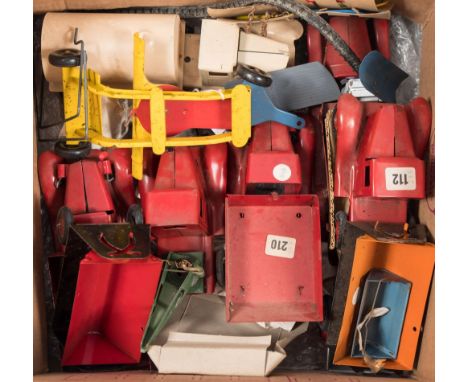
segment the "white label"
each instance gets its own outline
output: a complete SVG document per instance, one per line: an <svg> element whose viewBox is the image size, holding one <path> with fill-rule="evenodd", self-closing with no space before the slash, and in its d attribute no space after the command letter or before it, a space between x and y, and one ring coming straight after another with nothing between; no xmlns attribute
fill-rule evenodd
<svg viewBox="0 0 468 382"><path fill-rule="evenodd" d="M390 191L397 190L416 190L416 171L414 167L397 167L393 168L385 168L386 189Z"/></svg>
<svg viewBox="0 0 468 382"><path fill-rule="evenodd" d="M269 234L266 241L265 250L266 255L291 259L294 257L295 248L296 240L295 238L273 235Z"/></svg>
<svg viewBox="0 0 468 382"><path fill-rule="evenodd" d="M274 167L273 172L273 176L276 180L281 181L286 181L290 179L292 173L290 168L288 165L284 164L279 164Z"/></svg>

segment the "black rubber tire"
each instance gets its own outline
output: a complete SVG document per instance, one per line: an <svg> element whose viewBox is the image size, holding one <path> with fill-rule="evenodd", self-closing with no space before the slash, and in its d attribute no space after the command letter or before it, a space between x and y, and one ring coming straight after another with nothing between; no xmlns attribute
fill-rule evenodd
<svg viewBox="0 0 468 382"><path fill-rule="evenodd" d="M142 209L140 205L136 204L132 204L129 208L127 214L127 222L131 224L144 224L144 218Z"/></svg>
<svg viewBox="0 0 468 382"><path fill-rule="evenodd" d="M68 240L69 232L70 228L74 221L73 215L70 209L66 206L62 206L59 210L57 214L57 219L56 223L55 230L56 237L59 243L65 246Z"/></svg>
<svg viewBox="0 0 468 382"><path fill-rule="evenodd" d="M75 145L67 145L65 141L59 141L55 143L54 149L55 153L61 157L68 160L79 160L84 158L88 156L91 150L91 143L82 141Z"/></svg>
<svg viewBox="0 0 468 382"><path fill-rule="evenodd" d="M272 78L268 74L261 70L257 68L248 65L238 64L236 74L242 79L255 85L262 87L269 87L272 83Z"/></svg>
<svg viewBox="0 0 468 382"><path fill-rule="evenodd" d="M216 266L216 278L217 282L221 287L225 288L225 248L221 247L217 249L215 254L216 256L215 262Z"/></svg>
<svg viewBox="0 0 468 382"><path fill-rule="evenodd" d="M48 59L50 64L56 67L75 67L80 66L81 57L80 55L80 51L76 49L60 49L49 54Z"/></svg>

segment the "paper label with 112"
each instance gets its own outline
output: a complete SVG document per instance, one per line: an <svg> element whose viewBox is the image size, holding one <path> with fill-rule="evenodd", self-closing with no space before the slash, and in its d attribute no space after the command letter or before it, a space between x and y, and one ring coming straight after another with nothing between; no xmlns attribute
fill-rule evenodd
<svg viewBox="0 0 468 382"><path fill-rule="evenodd" d="M286 258L291 259L294 257L295 251L296 239L294 238L269 234L267 236L265 248L265 254L271 256Z"/></svg>
<svg viewBox="0 0 468 382"><path fill-rule="evenodd" d="M386 189L390 191L397 190L416 190L416 171L414 167L390 167L385 169Z"/></svg>

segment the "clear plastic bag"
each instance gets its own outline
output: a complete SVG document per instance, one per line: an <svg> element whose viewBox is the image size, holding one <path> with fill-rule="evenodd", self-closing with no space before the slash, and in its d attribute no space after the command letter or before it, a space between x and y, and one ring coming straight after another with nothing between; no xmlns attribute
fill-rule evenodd
<svg viewBox="0 0 468 382"><path fill-rule="evenodd" d="M102 132L104 136L116 139L122 139L126 137L129 132L131 125L131 119L132 101L125 99L113 99L105 97L102 97Z"/></svg>
<svg viewBox="0 0 468 382"><path fill-rule="evenodd" d="M390 22L390 36L391 58L393 63L409 74L409 77L403 81L397 91L396 98L398 103L406 103L417 96L419 92L420 64L420 55L422 35L422 30L420 25L398 14L392 14Z"/></svg>

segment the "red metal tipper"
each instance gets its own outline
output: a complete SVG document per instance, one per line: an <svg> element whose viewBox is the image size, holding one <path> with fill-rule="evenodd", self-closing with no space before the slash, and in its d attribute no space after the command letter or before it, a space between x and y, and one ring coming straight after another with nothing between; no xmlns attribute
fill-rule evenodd
<svg viewBox="0 0 468 382"><path fill-rule="evenodd" d="M315 194L301 194L303 176L309 178L312 166L307 166L308 174L302 171L299 157L313 157L313 135L305 133L298 150L300 154L295 152L286 126L273 122L269 122L256 126L252 140L245 154L238 154L238 173L230 174L230 180L238 185L239 195L228 195L226 201L226 318L230 322L311 321L322 321L322 281L320 227L318 200ZM311 129L310 125L303 129Z"/></svg>
<svg viewBox="0 0 468 382"><path fill-rule="evenodd" d="M117 224L80 224L71 226L69 239L67 244L54 317L54 329L64 348L62 359L62 366L120 364L136 364L141 360L140 344L156 293L163 264L162 260L150 255L150 227L143 225Z"/></svg>

